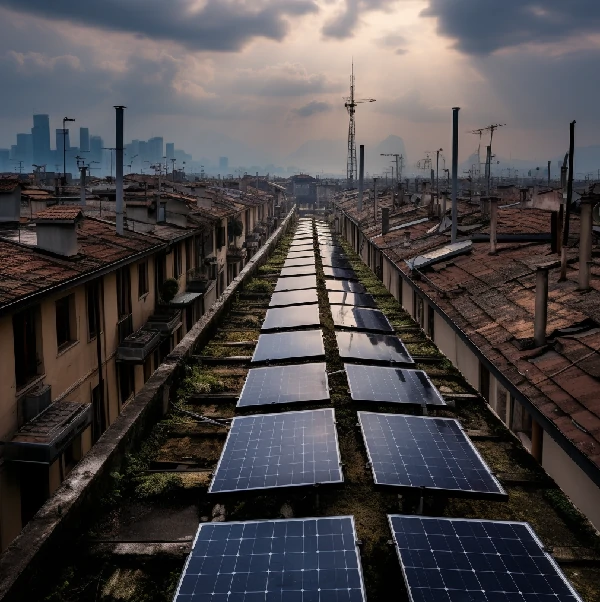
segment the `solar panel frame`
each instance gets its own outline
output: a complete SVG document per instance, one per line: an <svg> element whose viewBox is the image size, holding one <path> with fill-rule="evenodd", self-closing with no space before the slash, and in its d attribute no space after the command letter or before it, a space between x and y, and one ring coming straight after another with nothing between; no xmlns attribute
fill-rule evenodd
<svg viewBox="0 0 600 602"><path fill-rule="evenodd" d="M363 307L358 307L347 305L330 305L330 308L335 328L340 328L368 332L394 333L394 329L385 315L379 309L375 309Z"/></svg>
<svg viewBox="0 0 600 602"><path fill-rule="evenodd" d="M251 362L253 364L280 361L308 359L314 360L325 357L325 351L322 331L318 329L313 330L293 331L260 334ZM280 350L287 347L290 350L287 352Z"/></svg>
<svg viewBox="0 0 600 602"><path fill-rule="evenodd" d="M261 327L261 332L276 330L286 330L317 326L321 325L318 304L308 304L306 305L298 305L283 307L274 307L267 310L265 318Z"/></svg>
<svg viewBox="0 0 600 602"><path fill-rule="evenodd" d="M584 602L569 582L557 563L547 551L531 526L527 522L432 517L388 514L388 521L405 583L411 602L451 602L455 600L476 600L480 602L525 602L545 599L549 602ZM552 577L553 588L559 588L562 593L543 593L536 591L543 584L548 584L548 576ZM493 580L501 587L497 590L484 588L480 581L483 576L491 586ZM537 588L532 588L528 573L536 577ZM446 587L460 583L466 586L465 579L471 583L471 587ZM509 555L510 549L525 553ZM510 529L517 538L501 537L510 534ZM531 571L534 566L537 572L525 573L524 569ZM505 569L501 571L493 570L501 566Z"/></svg>
<svg viewBox="0 0 600 602"><path fill-rule="evenodd" d="M396 365L400 364L409 366L414 365L414 361L407 350L400 338L394 334L383 334L360 332L348 330L337 330L335 333L340 358L346 361L351 360L362 362L379 363L388 365L392 364ZM349 353L350 345L353 345L358 350L354 353ZM360 348L368 350L360 352ZM379 349L379 353L372 352ZM378 345L373 345L374 341Z"/></svg>
<svg viewBox="0 0 600 602"><path fill-rule="evenodd" d="M377 304L371 294L365 293L355 293L344 291L328 291L328 299L330 305L345 305L359 307L377 308Z"/></svg>
<svg viewBox="0 0 600 602"><path fill-rule="evenodd" d="M316 289L302 289L298 290L291 290L273 293L269 304L269 308L276 307L285 307L318 303L318 297Z"/></svg>
<svg viewBox="0 0 600 602"><path fill-rule="evenodd" d="M280 278L277 280L274 292L280 292L293 290L316 289L317 285L315 275L305 275L307 276L288 277Z"/></svg>
<svg viewBox="0 0 600 602"><path fill-rule="evenodd" d="M455 497L472 497L483 499L507 501L507 494L457 420L451 418L358 411L358 418L375 485L399 489L426 491L430 494L449 494ZM469 481L468 475L470 471L476 473L470 481L471 486L476 479L487 483L487 487L464 486L460 488L461 481ZM454 481L456 486L441 487L443 481ZM449 432L444 434L440 425L445 425ZM384 440L385 446L377 444ZM451 452L448 458L444 451ZM420 437L410 437L414 433ZM429 475L422 476L427 470ZM394 431L394 426L401 427ZM423 429L428 429L424 436ZM381 435L376 431L381 430Z"/></svg>
<svg viewBox="0 0 600 602"><path fill-rule="evenodd" d="M352 591L347 600L353 602L366 602L365 587L354 517L350 516L321 517L200 523L174 595L174 602L221 602L231 594L237 602L246 602L246 594L263 596L263 600L282 599L284 592L288 595L310 596L314 600L313 595L339 599L336 592L347 590ZM341 579L340 585L353 584L352 588L328 587L332 580ZM300 589L292 589L291 583L298 583ZM248 593L248 583L255 582ZM217 582L223 591L216 592ZM269 538L272 543L259 542ZM312 555L319 560L309 559L308 554ZM232 575L230 584L227 577L222 575ZM261 582L257 577L264 574ZM342 558L330 557L336 554ZM318 545L322 542L324 550Z"/></svg>
<svg viewBox="0 0 600 602"><path fill-rule="evenodd" d="M236 405L237 408L262 407L301 403L308 403L325 402L330 400L330 394L326 364L322 362L310 362L312 363L278 366L272 366L252 368L249 370ZM309 389L307 393L296 393L288 386L288 381L292 381L299 386L303 386ZM270 390L263 396L263 391L268 385L274 390L274 380L279 382L279 392L273 395ZM259 386L258 396L256 396L254 390ZM285 395L283 399L281 393L283 389ZM315 385L319 387L318 392Z"/></svg>
<svg viewBox="0 0 600 602"><path fill-rule="evenodd" d="M408 368L344 363L344 366L350 390L351 397L354 401L365 402L390 403L408 406L425 407L442 407L447 405L440 393L423 370ZM429 401L406 399L411 392L407 392L402 396L395 383L393 383L394 396L389 389L384 390L382 385L387 381L393 380L392 373L396 373L396 380L401 382L397 375L401 373L407 377L411 377L411 384L417 380L425 390L431 391L427 396ZM364 385L371 382L377 383L377 392L371 385L370 390L373 394L369 396L361 394L364 390ZM371 370L371 375L366 373Z"/></svg>
<svg viewBox="0 0 600 602"><path fill-rule="evenodd" d="M344 482L334 408L294 411L290 412L266 414L256 414L245 416L238 416L234 418L212 480L207 493L238 493L242 491L251 491L302 487L320 485L331 485L340 484ZM331 458L325 458L323 451L313 460L308 462L314 464L318 462L333 463L333 455L336 459L335 468L320 469L319 472L329 471L331 476L336 473L335 477L328 480L315 480L296 483L287 483L280 485L267 485L227 489L214 487L218 480L218 476L227 453L238 456L229 460L234 466L233 471L243 468L243 462L252 460L250 467L261 472L264 465L260 465L261 459L257 460L256 456L250 458L248 454L249 450L249 445L243 450L236 448L236 437L239 431L241 439L243 435L241 430L245 424L253 427L253 422L259 425L259 432L255 435L251 433L247 436L250 445L250 437L255 436L256 447L267 439L265 432L271 424L275 431L275 425L284 423L286 419L301 415L313 415L312 424L318 415L322 415L325 423L318 426L320 430L325 426L327 440L325 445L327 454L331 454ZM293 435L287 437L287 447L284 442L272 447L280 450L280 455L270 452L263 458L269 462L265 468L263 476L265 480L272 475L268 475L269 466L280 466L280 457L296 451L302 449L296 454L302 456L309 444L304 443L307 434L308 426L293 430ZM242 477L236 477L238 484ZM276 474L276 478L284 475ZM251 474L247 479L253 479ZM265 429L260 428L264 423ZM313 474L317 473L316 466ZM235 464L242 465L235 468ZM244 451L243 457L240 452Z"/></svg>
<svg viewBox="0 0 600 602"><path fill-rule="evenodd" d="M367 291L363 284L359 282L343 280L339 280L325 279L325 287L327 291L345 291L350 292L361 293L365 294Z"/></svg>

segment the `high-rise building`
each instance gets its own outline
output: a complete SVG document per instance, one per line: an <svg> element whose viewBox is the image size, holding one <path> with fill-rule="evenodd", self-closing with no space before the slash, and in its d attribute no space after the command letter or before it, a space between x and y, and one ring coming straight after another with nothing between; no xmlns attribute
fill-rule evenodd
<svg viewBox="0 0 600 602"><path fill-rule="evenodd" d="M90 152L90 137L88 128L80 127L80 133L79 152Z"/></svg>
<svg viewBox="0 0 600 602"><path fill-rule="evenodd" d="M150 157L149 160L155 163L163 163L164 151L164 142L162 137L155 137L148 140L149 153Z"/></svg>
<svg viewBox="0 0 600 602"><path fill-rule="evenodd" d="M175 148L174 143L166 143L166 156L168 160L174 159L175 157Z"/></svg>
<svg viewBox="0 0 600 602"><path fill-rule="evenodd" d="M49 116L45 114L33 115L33 127L31 131L32 135L33 157L33 163L39 165L46 165L51 162L50 137L50 131Z"/></svg>
<svg viewBox="0 0 600 602"><path fill-rule="evenodd" d="M228 157L220 157L219 160L219 168L221 172L222 175L225 175L225 172L228 170L229 166Z"/></svg>
<svg viewBox="0 0 600 602"><path fill-rule="evenodd" d="M10 168L10 149L0 149L0 172L7 172L11 171Z"/></svg>
<svg viewBox="0 0 600 602"><path fill-rule="evenodd" d="M102 147L104 146L102 138L99 136L90 136L90 161L93 162L101 163L103 154Z"/></svg>

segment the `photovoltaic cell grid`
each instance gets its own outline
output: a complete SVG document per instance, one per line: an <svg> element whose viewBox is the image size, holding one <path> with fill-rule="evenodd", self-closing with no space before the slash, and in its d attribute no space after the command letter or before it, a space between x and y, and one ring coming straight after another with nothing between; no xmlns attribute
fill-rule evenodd
<svg viewBox="0 0 600 602"><path fill-rule="evenodd" d="M283 267L284 269L286 268L304 266L315 266L315 259L314 255L311 257L289 258L285 260Z"/></svg>
<svg viewBox="0 0 600 602"><path fill-rule="evenodd" d="M344 364L350 388L352 399L356 401L368 401L420 405L445 405L443 398L428 378L424 371L380 366L367 366L355 364Z"/></svg>
<svg viewBox="0 0 600 602"><path fill-rule="evenodd" d="M360 411L358 415L374 478L375 484L412 488L458 492L479 497L493 497L497 499L507 499L506 494L455 419L375 413Z"/></svg>
<svg viewBox="0 0 600 602"><path fill-rule="evenodd" d="M278 292L291 290L316 289L316 275L309 275L307 276L289 277L279 278L276 283L275 292Z"/></svg>
<svg viewBox="0 0 600 602"><path fill-rule="evenodd" d="M311 326L316 326L320 325L319 309L317 304L309 305L298 305L286 307L272 308L267 310L265 319L262 325L261 330L287 329Z"/></svg>
<svg viewBox="0 0 600 602"><path fill-rule="evenodd" d="M387 515L391 528L407 586L412 602L457 602L462 601L497 602L582 602L580 598L550 555L546 551L528 523L461 519L432 518L419 516Z"/></svg>
<svg viewBox="0 0 600 602"><path fill-rule="evenodd" d="M330 305L334 324L337 327L354 329L367 331L392 333L393 329L386 317L381 311L374 309L344 305Z"/></svg>
<svg viewBox="0 0 600 602"><path fill-rule="evenodd" d="M277 602L288 601L308 602L313 601L364 602L364 588L353 516L348 516L202 524L199 528L175 595L175 602Z"/></svg>
<svg viewBox="0 0 600 602"><path fill-rule="evenodd" d="M318 297L315 289L308 289L304 290L296 290L281 292L277 292L272 295L269 305L269 307L287 306L294 305L303 305L313 303L318 303Z"/></svg>
<svg viewBox="0 0 600 602"><path fill-rule="evenodd" d="M235 417L208 493L227 492L343 482L333 408L305 411Z"/></svg>
<svg viewBox="0 0 600 602"><path fill-rule="evenodd" d="M261 334L253 355L252 362L261 362L268 361L304 358L312 358L324 356L325 353L322 332L319 330L307 330L307 331Z"/></svg>
<svg viewBox="0 0 600 602"><path fill-rule="evenodd" d="M282 404L301 402L326 401L330 399L325 363L312 363L298 365L256 368L250 368L236 407L258 406Z"/></svg>
<svg viewBox="0 0 600 602"><path fill-rule="evenodd" d="M333 304L375 308L376 304L372 296L368 294L345 292L328 291L329 304Z"/></svg>
<svg viewBox="0 0 600 602"><path fill-rule="evenodd" d="M359 293L366 293L366 289L361 283L352 281L340 280L325 280L325 287L327 291L345 291Z"/></svg>
<svg viewBox="0 0 600 602"><path fill-rule="evenodd" d="M343 359L353 359L363 361L370 361L409 364L415 363L399 338L394 335L382 335L378 334L357 332L337 331L336 338L340 356Z"/></svg>
<svg viewBox="0 0 600 602"><path fill-rule="evenodd" d="M286 277L306 275L316 274L316 269L315 265L310 265L306 266L301 266L283 267L280 273L280 277Z"/></svg>

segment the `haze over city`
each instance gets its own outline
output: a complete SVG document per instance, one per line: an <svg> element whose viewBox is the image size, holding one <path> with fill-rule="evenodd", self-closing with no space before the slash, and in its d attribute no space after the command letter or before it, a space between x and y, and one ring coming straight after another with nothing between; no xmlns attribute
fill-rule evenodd
<svg viewBox="0 0 600 602"><path fill-rule="evenodd" d="M461 162L477 149L477 139L465 133L492 123L508 124L496 137L494 152L506 168L524 160L529 167L562 157L568 146L568 121L578 120L577 147L599 143L594 70L600 56L600 6L595 0L496 3L467 0L451 3L440 0L393 1L389 0L267 0L257 3L218 0L165 2L154 0L95 3L35 0L4 0L0 1L0 73L3 83L0 120L0 147L9 148L18 132L30 132L32 113L50 114L52 132L66 114L113 146L113 104L127 105L126 140L162 137L194 156L195 161L218 164L218 156L228 156L230 165L292 165L314 172L345 173L347 117L342 98L348 94L350 64L354 57L358 98L375 98L377 102L357 108L357 142L374 147L392 135L402 138L411 165L428 150L450 147L450 107L461 106ZM600 153L592 148L589 164L581 165L581 171L593 170Z"/></svg>

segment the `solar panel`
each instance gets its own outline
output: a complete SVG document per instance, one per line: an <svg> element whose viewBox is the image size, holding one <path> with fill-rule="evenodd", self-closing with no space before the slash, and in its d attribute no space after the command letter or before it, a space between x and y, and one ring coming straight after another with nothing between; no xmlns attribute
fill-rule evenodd
<svg viewBox="0 0 600 602"><path fill-rule="evenodd" d="M384 485L468 494L478 497L508 499L506 494L458 423L455 419L366 412L360 411L358 415L375 483L379 485Z"/></svg>
<svg viewBox="0 0 600 602"><path fill-rule="evenodd" d="M319 254L323 261L332 260L342 261L347 259L347 257L341 250L337 250L333 251L330 247L324 251L321 247L319 250ZM331 264L325 263L323 265L329 265Z"/></svg>
<svg viewBox="0 0 600 602"><path fill-rule="evenodd" d="M304 231L296 232L293 238L293 240L312 240L314 235L313 235L312 231Z"/></svg>
<svg viewBox="0 0 600 602"><path fill-rule="evenodd" d="M309 275L305 276L278 278L274 292L279 292L289 290L296 290L316 288L316 275Z"/></svg>
<svg viewBox="0 0 600 602"><path fill-rule="evenodd" d="M236 407L258 406L329 400L328 380L325 363L310 363L295 365L258 368L250 368Z"/></svg>
<svg viewBox="0 0 600 602"><path fill-rule="evenodd" d="M319 309L318 304L312 304L308 305L297 305L286 307L281 307L271 308L267 310L266 316L261 328L262 331L280 329L288 329L311 326L317 326L320 324Z"/></svg>
<svg viewBox="0 0 600 602"><path fill-rule="evenodd" d="M323 266L323 272L325 277L340 279L352 280L357 278L356 274L353 269L348 269L338 268L327 266Z"/></svg>
<svg viewBox="0 0 600 602"><path fill-rule="evenodd" d="M309 249L313 249L313 244L314 243L303 240L298 240L300 241L292 241L290 244L290 251L304 250Z"/></svg>
<svg viewBox="0 0 600 602"><path fill-rule="evenodd" d="M361 283L352 281L340 280L325 280L325 284L326 290L331 291L344 291L358 293L366 293L366 289Z"/></svg>
<svg viewBox="0 0 600 602"><path fill-rule="evenodd" d="M348 269L352 269L349 261L344 256L338 255L327 255L322 258L322 262L323 266L328 266L337 268Z"/></svg>
<svg viewBox="0 0 600 602"><path fill-rule="evenodd" d="M439 518L417 516L387 515L405 580L412 602L454 602L460 600L486 602L581 602L581 598L569 583L559 567L544 547L529 524L520 522Z"/></svg>
<svg viewBox="0 0 600 602"><path fill-rule="evenodd" d="M316 269L315 265L308 265L304 266L298 266L286 267L282 268L280 273L280 277L284 277L297 276L305 275L316 274Z"/></svg>
<svg viewBox="0 0 600 602"><path fill-rule="evenodd" d="M346 305L364 307L368 307L375 308L376 304L372 296L368 294L355 293L336 291L328 291L329 304L333 304Z"/></svg>
<svg viewBox="0 0 600 602"><path fill-rule="evenodd" d="M269 304L269 307L281 307L293 305L303 305L313 303L318 303L317 291L314 289L308 289L304 290L296 290L274 293Z"/></svg>
<svg viewBox="0 0 600 602"><path fill-rule="evenodd" d="M424 371L398 368L393 367L369 366L353 364L344 364L350 388L352 399L356 401L368 401L420 405L445 405L445 402Z"/></svg>
<svg viewBox="0 0 600 602"><path fill-rule="evenodd" d="M314 261L315 256L314 252L311 248L310 250L292 251L288 252L287 259L291 259L306 258L308 258L306 257L313 258Z"/></svg>
<svg viewBox="0 0 600 602"><path fill-rule="evenodd" d="M412 258L406 261L406 264L412 269L420 269L436 263L443 260L449 259L456 256L470 252L473 248L472 241L468 240L450 244L421 255Z"/></svg>
<svg viewBox="0 0 600 602"><path fill-rule="evenodd" d="M301 266L315 266L315 258L313 253L313 256L296 258L286 259L283 266L285 268Z"/></svg>
<svg viewBox="0 0 600 602"><path fill-rule="evenodd" d="M376 332L385 332L389 333L393 332L393 328L383 313L376 309L348 306L350 305L330 305L334 324L337 327Z"/></svg>
<svg viewBox="0 0 600 602"><path fill-rule="evenodd" d="M200 524L176 591L174 602L294 602L326 601L365 602L365 593L353 516L336 516L323 518L310 518L211 523Z"/></svg>
<svg viewBox="0 0 600 602"><path fill-rule="evenodd" d="M333 409L314 410L235 417L214 476L209 489L209 493L227 492L322 484L343 482L334 413Z"/></svg>
<svg viewBox="0 0 600 602"><path fill-rule="evenodd" d="M285 332L281 333L261 334L252 359L252 363L288 359L309 358L315 358L323 356L325 354L322 334L321 330L305 330L307 331Z"/></svg>
<svg viewBox="0 0 600 602"><path fill-rule="evenodd" d="M399 338L394 335L384 335L368 333L341 331L336 331L336 338L340 357L344 359L354 359L364 361L371 361L391 363L414 363L412 358Z"/></svg>

